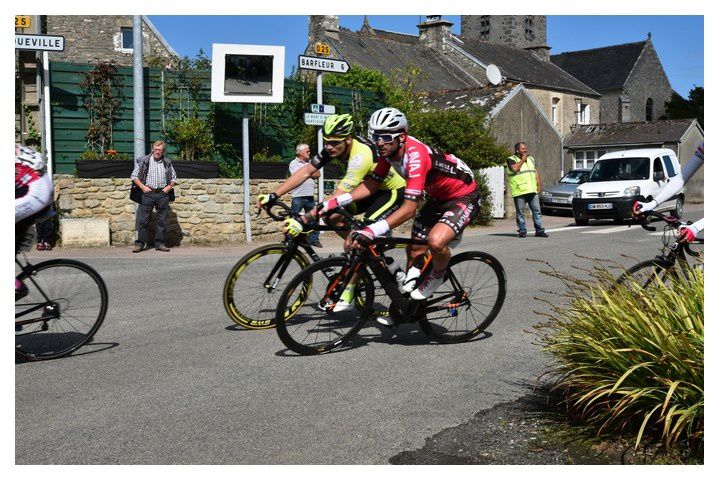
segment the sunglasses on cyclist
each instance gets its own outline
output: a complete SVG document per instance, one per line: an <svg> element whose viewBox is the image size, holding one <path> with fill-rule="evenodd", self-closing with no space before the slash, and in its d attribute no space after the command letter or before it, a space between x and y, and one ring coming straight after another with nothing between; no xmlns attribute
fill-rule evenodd
<svg viewBox="0 0 719 480"><path fill-rule="evenodd" d="M323 137L324 144L332 147L336 147L341 144L344 143L344 139L327 139Z"/></svg>
<svg viewBox="0 0 719 480"><path fill-rule="evenodd" d="M371 134L371 140L376 143L380 141L380 140L384 143L390 143L396 138L404 132L399 132L397 133L374 134Z"/></svg>

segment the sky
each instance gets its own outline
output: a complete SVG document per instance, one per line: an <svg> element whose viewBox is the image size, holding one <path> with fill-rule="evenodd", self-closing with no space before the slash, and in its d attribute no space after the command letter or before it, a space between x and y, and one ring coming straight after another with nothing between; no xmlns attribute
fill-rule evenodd
<svg viewBox="0 0 719 480"><path fill-rule="evenodd" d="M551 54L643 41L651 31L653 43L672 86L679 94L685 97L693 87L704 85L704 16L648 15L627 16L551 15L547 19L547 38ZM285 60L287 76L297 64L297 57L304 52L307 43L308 19L306 15L269 16L255 15L238 16L222 15L208 16L186 15L149 15L150 19L171 46L179 55L193 57L202 49L211 57L212 43L279 45L286 46ZM412 34L417 34L417 25L420 21L420 15L389 15L385 16L368 15L369 23L374 28ZM341 15L340 26L354 30L360 30L364 16ZM454 23L453 32L460 35L460 16L447 15L442 17Z"/></svg>

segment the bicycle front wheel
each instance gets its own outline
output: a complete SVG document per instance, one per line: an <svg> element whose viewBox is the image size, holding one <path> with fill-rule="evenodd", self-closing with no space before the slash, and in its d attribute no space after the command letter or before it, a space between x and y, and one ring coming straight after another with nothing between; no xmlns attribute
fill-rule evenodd
<svg viewBox="0 0 719 480"><path fill-rule="evenodd" d="M441 343L455 343L469 340L484 331L493 321L501 309L506 295L506 276L503 268L497 259L486 253L475 251L462 253L451 258L445 282L441 285L419 313L418 322L424 333L430 338Z"/></svg>
<svg viewBox="0 0 719 480"><path fill-rule="evenodd" d="M278 300L288 281L296 275L310 263L307 257L298 250L291 255L284 244L272 244L255 249L244 256L234 265L227 278L223 290L223 302L226 312L235 323L248 329L265 329L274 327L275 312Z"/></svg>
<svg viewBox="0 0 719 480"><path fill-rule="evenodd" d="M72 260L58 259L44 262L34 266L29 276L23 272L18 277L27 287L29 292L26 296L16 301L15 310L16 333L15 337L16 353L27 360L38 360L58 358L71 353L90 341L104 320L108 304L108 293L104 282L96 271L84 263Z"/></svg>
<svg viewBox="0 0 719 480"><path fill-rule="evenodd" d="M641 262L631 267L617 279L617 283L621 285L630 285L634 282L644 290L661 285L669 286L673 277L675 277L676 271L674 264L661 260L654 259Z"/></svg>
<svg viewBox="0 0 719 480"><path fill-rule="evenodd" d="M353 302L351 307L340 312L335 312L333 298L339 299L349 278L345 258L336 257L326 259L311 265L291 280L282 294L277 305L275 320L278 334L283 344L293 351L302 355L313 355L327 352L346 344L349 339L358 332L366 320L371 315L374 298L374 290L371 277L364 268L361 272L355 286Z"/></svg>

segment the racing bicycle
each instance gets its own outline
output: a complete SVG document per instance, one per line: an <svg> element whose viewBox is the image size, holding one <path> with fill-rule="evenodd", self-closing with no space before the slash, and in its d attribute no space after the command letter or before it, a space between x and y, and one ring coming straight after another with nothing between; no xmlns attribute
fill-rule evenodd
<svg viewBox="0 0 719 480"><path fill-rule="evenodd" d="M322 354L347 345L350 339L360 330L367 319L377 315L376 295L378 286L389 298L389 309L380 313L390 316L394 324L417 322L424 333L431 339L441 343L455 343L470 340L485 331L500 311L506 295L506 275L500 262L490 254L478 251L470 251L453 255L448 266L445 281L429 300L415 301L402 292L388 266L390 262L386 254L400 245L426 245L426 240L405 238L377 237L369 246L353 248L346 256L323 259L307 267L290 280L279 299L275 314L277 332L283 344L293 351L302 355ZM334 313L334 308L351 279L355 279L354 308ZM431 270L431 255L427 253L419 283ZM346 218L354 230L360 226L351 218Z"/></svg>
<svg viewBox="0 0 719 480"><path fill-rule="evenodd" d="M68 355L90 341L104 321L108 306L108 292L102 277L90 266L82 262L66 259L54 259L34 264L29 261L23 251L20 259L16 248L16 264L19 271L16 278L24 283L28 290L27 294L16 300L15 307L15 351L20 358L31 361L53 359Z"/></svg>
<svg viewBox="0 0 719 480"><path fill-rule="evenodd" d="M703 245L704 239L697 239L689 243L685 242L676 242L676 232L680 226L685 225L678 218L653 211L641 217L641 225L645 230L656 231L656 227L649 225L649 218L656 218L666 223L662 237L663 248L661 254L651 259L639 262L626 270L616 281L620 284L627 284L632 280L644 288L651 286L652 282L660 282L668 287L672 280L677 278L685 268L692 268L689 264L689 257L700 257L700 253L692 249L689 245Z"/></svg>

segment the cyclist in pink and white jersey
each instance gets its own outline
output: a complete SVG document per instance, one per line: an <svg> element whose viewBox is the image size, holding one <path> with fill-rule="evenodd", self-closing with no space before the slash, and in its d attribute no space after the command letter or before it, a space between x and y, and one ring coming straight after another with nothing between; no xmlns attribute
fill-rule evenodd
<svg viewBox="0 0 719 480"><path fill-rule="evenodd" d="M405 115L395 108L383 108L373 113L369 121L371 140L376 144L380 157L376 168L366 176L364 181L351 192L352 201L364 198L377 190L392 166L407 181L403 202L400 208L383 220L376 222L357 232L356 239L362 243L367 243L414 217L412 238L427 239L427 246L411 245L407 248L408 264L407 276L403 288L414 300L424 300L430 297L444 280L445 272L451 256L449 245L479 213L480 195L471 170L458 158L451 154L444 154L408 135L408 124ZM420 270L412 264L429 249L433 255L433 269L422 284L416 285ZM425 191L428 197L426 204L415 217L419 201Z"/></svg>

